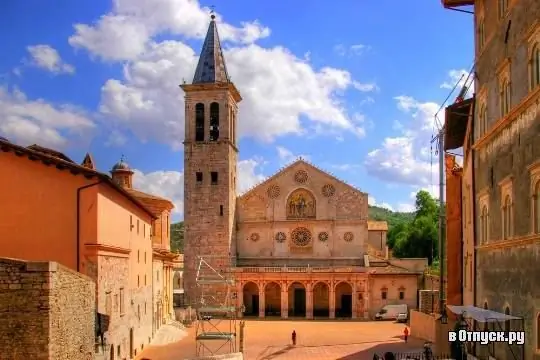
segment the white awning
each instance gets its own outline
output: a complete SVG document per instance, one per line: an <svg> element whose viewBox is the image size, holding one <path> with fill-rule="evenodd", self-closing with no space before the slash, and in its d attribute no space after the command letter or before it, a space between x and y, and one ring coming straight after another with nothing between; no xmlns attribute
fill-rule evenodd
<svg viewBox="0 0 540 360"><path fill-rule="evenodd" d="M465 318L470 318L482 323L491 322L502 322L510 320L520 320L523 318L493 311L484 309L469 305L463 306L447 305L447 308L453 313L459 315L464 314Z"/></svg>

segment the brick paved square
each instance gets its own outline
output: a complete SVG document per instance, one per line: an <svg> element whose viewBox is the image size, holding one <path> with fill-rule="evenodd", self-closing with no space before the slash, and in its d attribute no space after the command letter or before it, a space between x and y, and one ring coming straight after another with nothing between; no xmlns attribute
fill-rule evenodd
<svg viewBox="0 0 540 360"><path fill-rule="evenodd" d="M245 343L244 354L246 360L286 360L290 359L331 360L343 360L372 359L374 353L382 354L387 351L402 352L415 351L422 351L423 340L410 339L406 345L402 338L404 325L391 322L318 321L289 321L247 320L245 328ZM194 357L196 352L196 344L194 339L195 327L189 329L189 333L187 337L176 343L163 346L151 346L145 349L137 359L147 358L153 360L171 360L188 359ZM291 334L294 329L297 333L297 346L291 346ZM222 343L217 342L212 346L219 347Z"/></svg>

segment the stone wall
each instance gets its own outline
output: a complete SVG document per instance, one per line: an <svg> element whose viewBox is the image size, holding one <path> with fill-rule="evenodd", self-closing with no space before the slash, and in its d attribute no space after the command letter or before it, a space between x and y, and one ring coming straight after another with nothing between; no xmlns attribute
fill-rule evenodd
<svg viewBox="0 0 540 360"><path fill-rule="evenodd" d="M87 360L93 358L95 333L95 283L85 276L53 262L28 262L19 260L0 258L0 358L14 360L24 359L41 360Z"/></svg>
<svg viewBox="0 0 540 360"><path fill-rule="evenodd" d="M533 176L533 167L540 157L540 143L538 139L540 131L540 88L531 89L529 85L529 70L528 55L531 48L527 39L534 34L534 24L539 29L537 21L540 17L540 3L536 0L519 0L512 4L508 14L502 19L498 18L497 2L485 2L483 12L485 17L486 43L477 59L475 68L477 80L474 88L483 91L487 110L487 135L475 130L476 145L474 163L475 196L478 222L483 208L487 208L487 234L481 230L484 226L476 226L475 244L478 248L476 258L476 292L475 305L479 307L487 306L490 310L503 312L508 308L510 314L524 317L526 337L527 337L525 359L538 359L536 339L537 330L536 317L540 310L539 290L540 284L537 280L540 275L540 247L537 234L533 234L533 222L534 216L532 196L536 182ZM499 74L506 73L506 68L510 77L510 110L507 116L502 116L499 80ZM504 237L503 222L504 199L508 195L510 199L511 224L509 234ZM511 354L505 350L497 354L497 359L512 359Z"/></svg>
<svg viewBox="0 0 540 360"><path fill-rule="evenodd" d="M439 294L438 290L419 290L419 311L425 313L439 313Z"/></svg>

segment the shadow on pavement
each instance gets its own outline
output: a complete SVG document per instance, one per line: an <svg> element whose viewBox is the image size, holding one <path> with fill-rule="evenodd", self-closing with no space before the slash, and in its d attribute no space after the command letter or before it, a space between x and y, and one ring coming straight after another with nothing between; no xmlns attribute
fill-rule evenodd
<svg viewBox="0 0 540 360"><path fill-rule="evenodd" d="M415 355L422 351L421 346L417 349L412 349L406 343L402 342L391 342L387 343L379 344L370 348L354 353L341 357L335 360L372 360L375 354L383 358L383 356L386 352L390 352L402 355L398 358L400 359L405 358L403 355L408 353L415 354Z"/></svg>

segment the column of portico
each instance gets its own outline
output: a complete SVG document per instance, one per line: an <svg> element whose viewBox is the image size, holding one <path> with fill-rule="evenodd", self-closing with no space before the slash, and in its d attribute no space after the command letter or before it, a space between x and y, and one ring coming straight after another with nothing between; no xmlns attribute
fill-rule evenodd
<svg viewBox="0 0 540 360"><path fill-rule="evenodd" d="M370 283L369 274L365 281L364 292L364 319L368 320L369 318L370 301L371 297L371 292L369 284Z"/></svg>
<svg viewBox="0 0 540 360"><path fill-rule="evenodd" d="M261 281L261 282L258 283L259 291L259 318L264 318L265 316L265 283Z"/></svg>
<svg viewBox="0 0 540 360"><path fill-rule="evenodd" d="M333 279L329 284L329 317L330 319L334 319L335 317L335 282Z"/></svg>
<svg viewBox="0 0 540 360"><path fill-rule="evenodd" d="M310 281L306 285L306 318L309 319L313 319L313 287Z"/></svg>
<svg viewBox="0 0 540 360"><path fill-rule="evenodd" d="M281 290L281 317L286 319L287 317L288 319L288 286L287 282L283 282L280 284Z"/></svg>
<svg viewBox="0 0 540 360"><path fill-rule="evenodd" d="M357 317L357 310L358 312L357 305L358 298L357 289L357 283L355 282L353 282L352 287L352 319L356 319Z"/></svg>
<svg viewBox="0 0 540 360"><path fill-rule="evenodd" d="M236 288L237 297L235 303L237 307L237 315L240 319L241 318L245 315L244 314L242 310L244 294L243 293L243 284L241 281L237 281Z"/></svg>

